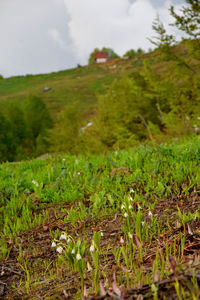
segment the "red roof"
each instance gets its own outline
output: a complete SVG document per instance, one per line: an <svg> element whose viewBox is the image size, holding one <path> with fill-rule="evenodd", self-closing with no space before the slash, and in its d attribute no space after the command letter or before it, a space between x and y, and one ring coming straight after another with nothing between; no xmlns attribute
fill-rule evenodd
<svg viewBox="0 0 200 300"><path fill-rule="evenodd" d="M95 60L100 59L106 58L107 60L108 56L107 52L95 52L94 54L94 58Z"/></svg>

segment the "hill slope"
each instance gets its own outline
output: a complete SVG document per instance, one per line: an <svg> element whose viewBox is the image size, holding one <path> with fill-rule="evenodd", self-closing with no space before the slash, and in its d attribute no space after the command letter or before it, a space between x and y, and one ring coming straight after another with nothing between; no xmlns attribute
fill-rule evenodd
<svg viewBox="0 0 200 300"><path fill-rule="evenodd" d="M195 41L184 41L177 45L169 48L167 54L164 48L159 48L149 54L137 55L131 59L114 59L104 64L95 64L50 74L8 78L0 81L0 110L5 116L0 116L5 128L10 128L9 135L7 129L3 130L3 136L0 140L0 154L1 160L16 160L33 157L49 152L69 152L73 154L86 153L104 153L114 149L122 149L132 147L138 144L153 140L158 143L172 138L178 138L200 132L200 101L199 74L200 66L198 57L192 56L190 48ZM34 134L36 125L34 121L39 114L36 100L43 108L43 112L47 116L49 111L53 121L50 125L41 124L41 129ZM21 115L24 115L23 127L20 122ZM29 93L37 96L33 96L28 97ZM44 119L41 112L40 120ZM93 125L88 129L87 124ZM22 126L24 133L21 137ZM3 149L6 143L7 150ZM6 122L5 117L10 123ZM9 151L10 155L6 156Z"/></svg>

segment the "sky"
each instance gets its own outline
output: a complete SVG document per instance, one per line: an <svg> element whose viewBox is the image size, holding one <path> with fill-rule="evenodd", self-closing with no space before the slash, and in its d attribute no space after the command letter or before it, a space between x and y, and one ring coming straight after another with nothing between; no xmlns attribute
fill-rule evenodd
<svg viewBox="0 0 200 300"><path fill-rule="evenodd" d="M147 51L152 45L147 38L153 37L152 23L158 14L170 33L175 29L167 25L172 21L168 9L172 3L178 11L185 2L184 0L0 0L0 74L6 77L19 75L46 73L75 67L79 64L86 65L89 55L96 46L100 48L106 46L114 49L119 55L123 55L127 50L141 48Z"/></svg>

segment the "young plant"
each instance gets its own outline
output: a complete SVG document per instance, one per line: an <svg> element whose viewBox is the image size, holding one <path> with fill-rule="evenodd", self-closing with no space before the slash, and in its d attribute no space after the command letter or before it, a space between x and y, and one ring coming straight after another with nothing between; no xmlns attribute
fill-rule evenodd
<svg viewBox="0 0 200 300"><path fill-rule="evenodd" d="M67 265L69 264L71 268L75 271L79 272L81 280L81 288L83 294L84 288L84 273L86 268L86 264L84 258L85 250L86 252L87 243L86 241L82 242L80 238L75 243L71 236L67 235L63 232L60 237L60 241L59 241L55 240L52 243L52 247L55 247L57 252L60 254L59 257L60 261ZM68 243L61 242L63 240L64 240Z"/></svg>
<svg viewBox="0 0 200 300"><path fill-rule="evenodd" d="M94 288L97 294L99 293L99 262L100 248L101 232L94 232L92 242L90 247L90 251L94 268L93 275L93 282Z"/></svg>

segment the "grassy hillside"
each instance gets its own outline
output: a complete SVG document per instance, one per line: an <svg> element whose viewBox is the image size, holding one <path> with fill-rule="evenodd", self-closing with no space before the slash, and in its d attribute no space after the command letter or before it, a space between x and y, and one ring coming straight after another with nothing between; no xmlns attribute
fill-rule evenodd
<svg viewBox="0 0 200 300"><path fill-rule="evenodd" d="M34 94L40 96L44 99L50 110L53 114L62 109L64 105L77 101L83 109L90 107L96 102L96 94L104 91L106 85L110 84L114 78L119 77L118 73L112 71L107 67L99 65L92 65L88 66L82 67L50 74L13 77L6 79L0 81L0 105L3 107L8 102L22 101L30 94ZM45 87L49 87L52 89L47 92L43 91Z"/></svg>
<svg viewBox="0 0 200 300"><path fill-rule="evenodd" d="M76 102L82 110L90 110L96 104L97 98L96 99L97 94L105 92L114 79L118 79L133 74L138 74L141 70L143 58L144 59L148 58L151 63L155 63L158 58L157 54L151 53L153 54L147 54L131 59L126 60L122 59L114 59L104 64L96 64L80 67L73 69L47 74L22 76L7 78L0 81L0 107L3 111L8 104L22 101L30 94L40 96L44 99L53 116L59 111L63 109L63 106ZM45 92L44 90L45 87L50 87L51 91Z"/></svg>
<svg viewBox="0 0 200 300"><path fill-rule="evenodd" d="M112 152L108 156L76 157L67 155L63 156L48 157L44 160L37 160L19 163L4 163L0 167L0 297L7 299L79 299L83 291L86 299L95 299L98 294L104 299L156 299L199 299L200 263L199 257L200 243L200 217L199 213L200 193L200 139L196 137L168 145L140 147L127 151Z"/></svg>
<svg viewBox="0 0 200 300"><path fill-rule="evenodd" d="M139 55L129 59L113 59L104 64L95 64L55 73L32 76L16 77L0 80L0 122L1 126L0 143L0 161L13 161L36 157L45 153L57 153L65 152L73 154L94 153L104 153L117 149L125 149L153 140L158 143L175 138L196 134L200 133L200 100L199 77L200 63L197 55L192 56L191 48L195 42L187 40L166 50L161 47L150 53ZM39 103L43 110L39 110ZM45 116L49 121L45 122ZM40 122L40 128L36 128ZM86 125L90 123L90 129Z"/></svg>

